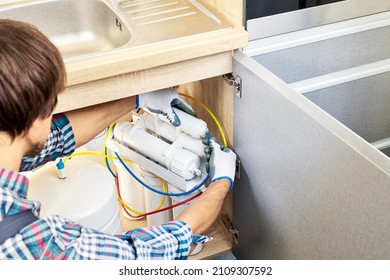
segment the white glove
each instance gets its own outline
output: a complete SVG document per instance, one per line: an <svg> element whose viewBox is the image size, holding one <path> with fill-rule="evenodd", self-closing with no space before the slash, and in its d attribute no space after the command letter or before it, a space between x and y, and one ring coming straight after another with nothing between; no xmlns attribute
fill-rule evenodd
<svg viewBox="0 0 390 280"><path fill-rule="evenodd" d="M161 90L153 91L137 95L136 108L146 107L150 111L154 113L160 114L166 117L172 125L177 126L181 124L180 120L176 113L174 112L173 108L177 108L191 115L196 116L191 106L180 97L176 90L172 89L163 89Z"/></svg>
<svg viewBox="0 0 390 280"><path fill-rule="evenodd" d="M211 153L209 159L209 166L208 166L210 178L211 178L211 182L221 179L228 179L231 181L231 185L230 190L232 190L234 183L235 174L236 166L236 154L230 149L218 143L212 138L207 140L208 144L208 148L205 149L206 157L208 153Z"/></svg>

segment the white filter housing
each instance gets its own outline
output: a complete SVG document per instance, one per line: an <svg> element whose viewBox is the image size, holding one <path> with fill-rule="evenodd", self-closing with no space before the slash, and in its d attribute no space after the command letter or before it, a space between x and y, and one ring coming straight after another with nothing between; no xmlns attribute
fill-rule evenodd
<svg viewBox="0 0 390 280"><path fill-rule="evenodd" d="M190 180L197 176L200 171L200 160L199 156L192 152L178 147L179 146L172 145L150 134L142 127L141 123L134 124L127 122L120 122L115 125L114 130L115 138L119 139L120 142L161 164L171 171L187 180Z"/></svg>
<svg viewBox="0 0 390 280"><path fill-rule="evenodd" d="M148 226L158 226L162 224L172 220L172 210L166 210L158 213L152 214L147 216L147 222ZM161 203L163 196L150 190L146 189L145 192L145 200L146 212L150 212L156 210ZM153 174L142 168L141 169L140 173L142 181L152 188L161 192L164 192L162 185L160 179ZM171 199L166 195L163 205L159 208L165 208L171 205ZM166 188L168 188L167 183L164 181ZM166 189L165 192L168 192L168 189Z"/></svg>
<svg viewBox="0 0 390 280"><path fill-rule="evenodd" d="M146 213L145 202L145 198L144 189L146 188L136 181L129 173L126 169L118 160L114 161L116 167L119 184L119 188L122 200L132 209L138 212L142 213ZM126 163L127 168L131 170L139 179L140 177L140 169L138 165L134 163L130 163ZM133 220L142 219L142 217L138 218L133 218L125 212L130 212L133 216L137 216L137 214L131 212L130 210L126 209L126 211L122 208L122 213L124 217Z"/></svg>
<svg viewBox="0 0 390 280"><path fill-rule="evenodd" d="M166 139L172 143L175 142L175 144L178 148L182 148L192 152L201 157L201 158L205 156L204 151L205 146L200 138L195 138L179 129L166 122L162 120L158 117L152 114L148 113L144 113L141 118L142 125L144 129L151 131L157 135L162 137ZM191 116L190 117L194 119L199 120ZM206 129L207 132L207 126Z"/></svg>
<svg viewBox="0 0 390 280"><path fill-rule="evenodd" d="M36 200L41 202L41 217L45 217L49 215L58 215L72 220L87 228L92 228L110 234L120 234L122 230L121 227L121 220L114 178L104 166L90 160L72 159L65 163L66 179L59 179L57 176L57 170L54 162L48 163L44 166L35 170L29 175L30 183L27 197L31 200Z"/></svg>
<svg viewBox="0 0 390 280"><path fill-rule="evenodd" d="M192 116L180 110L175 110L175 112L178 116L181 122L180 129L193 137L197 139L199 139L206 136L206 135L208 131L207 124L206 122L202 120Z"/></svg>
<svg viewBox="0 0 390 280"><path fill-rule="evenodd" d="M179 109L173 109L174 111L177 115L180 120L181 124L177 127L180 131L184 132L189 135L196 139L201 139L199 138L205 137L208 132L207 123L204 121L188 114L184 112ZM173 127L168 120L167 117L160 114L158 114L151 112L146 108L144 108L146 112L147 112L155 116L164 122L166 122L168 125ZM162 126L160 130L165 129L164 125L158 124L158 126Z"/></svg>

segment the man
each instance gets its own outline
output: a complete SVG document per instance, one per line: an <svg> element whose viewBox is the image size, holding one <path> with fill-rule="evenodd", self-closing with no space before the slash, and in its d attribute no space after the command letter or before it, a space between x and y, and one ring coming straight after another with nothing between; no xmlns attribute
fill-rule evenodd
<svg viewBox="0 0 390 280"><path fill-rule="evenodd" d="M211 226L219 214L224 198L233 184L236 154L227 149L223 149L213 140L208 141L211 148L210 171L211 183L207 190L180 215L177 220L158 227L136 229L119 236L112 236L90 229L84 228L64 217L54 216L39 219L40 202L27 200L28 179L17 172L32 169L56 158L72 154L75 148L86 143L106 127L134 108L147 107L168 117L176 126L180 121L171 109L172 103L186 110L186 105L172 89L149 93L52 116L57 100L57 95L64 89L65 79L65 70L61 56L56 48L46 37L33 27L24 23L0 19L0 195L1 199L0 220L0 259L186 259L193 244L207 241L207 237L199 235Z"/></svg>

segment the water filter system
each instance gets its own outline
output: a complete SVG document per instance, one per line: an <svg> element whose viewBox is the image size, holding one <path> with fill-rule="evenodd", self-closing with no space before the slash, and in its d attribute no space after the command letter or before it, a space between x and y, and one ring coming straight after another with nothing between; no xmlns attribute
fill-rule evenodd
<svg viewBox="0 0 390 280"><path fill-rule="evenodd" d="M206 161L204 151L205 147L201 140L208 133L207 124L202 120L177 110L181 123L180 127L175 127L159 115L146 111L140 114L134 113L132 121L119 122L115 125L106 145L120 159L114 161L116 167L120 192L125 203L139 213L147 213L156 209L169 206L181 205L147 217L148 226L158 225L176 218L188 203L183 203L199 193L208 177L205 167ZM132 162L123 162L123 157ZM142 206L140 200L144 197L144 202ZM134 218L124 213L127 218ZM167 198L162 205L163 197Z"/></svg>
<svg viewBox="0 0 390 280"><path fill-rule="evenodd" d="M205 163L204 146L201 139L207 132L207 125L204 121L184 113L187 117L182 119L182 123L178 128L163 120L156 114L145 112L140 115L134 114L132 122L120 122L115 125L112 134L107 142L107 147L114 152L130 160L159 177L185 191L189 191L204 180L207 175L205 168Z"/></svg>
<svg viewBox="0 0 390 280"><path fill-rule="evenodd" d="M113 131L109 136L106 145L118 159L114 161L116 168L118 191L121 196L121 200L129 208L140 215L136 216L132 215L123 206L123 216L133 220L144 216L140 213L154 213L146 216L148 226L160 225L178 217L181 212L191 203L192 199L200 195L208 178L205 166L206 160L204 151L205 147L201 139L208 134L207 124L202 120L178 110L176 111L181 121L181 125L177 128L161 117L146 110L141 114L134 114L131 122L126 121L115 124ZM191 254L196 254L202 249L203 245L199 243ZM129 161L124 162L123 157Z"/></svg>
<svg viewBox="0 0 390 280"><path fill-rule="evenodd" d="M59 214L83 225L92 228L111 234L119 234L121 230L121 217L132 219L146 218L148 226L160 225L177 218L180 213L204 191L204 185L208 178L206 167L205 146L201 141L208 133L207 124L202 120L178 110L176 112L181 121L181 125L177 128L159 115L150 112L146 109L140 114L133 112L132 121L124 121L116 123L105 140L104 148L112 152L112 162L116 168L115 172L89 159L69 159L77 155L77 151L71 156L60 160L56 163L50 163L34 171L30 176L29 199L42 201L42 216ZM78 155L100 155L96 152L82 150ZM199 244L192 254L199 252L203 246ZM111 175L109 171L116 176L116 189ZM122 216L118 203L118 198L122 205ZM132 214L126 210L131 209Z"/></svg>

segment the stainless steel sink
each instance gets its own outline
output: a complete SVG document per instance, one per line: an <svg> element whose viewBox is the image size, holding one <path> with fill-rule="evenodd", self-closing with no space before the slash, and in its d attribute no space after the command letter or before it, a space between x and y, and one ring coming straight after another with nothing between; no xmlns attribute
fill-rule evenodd
<svg viewBox="0 0 390 280"><path fill-rule="evenodd" d="M131 34L125 26L120 24L115 12L103 1L85 0L80 1L64 0L58 1L31 1L27 3L2 9L0 8L0 18L8 18L27 22L34 25L44 33L60 50L65 59L115 49L129 42L131 38Z"/></svg>
<svg viewBox="0 0 390 280"><path fill-rule="evenodd" d="M26 1L22 3L10 5L0 5L0 18L8 18L27 22L37 27L60 49L65 61L79 60L88 57L110 53L138 47L153 43L206 33L233 27L216 12L211 12L195 0L48 0L40 1Z"/></svg>

